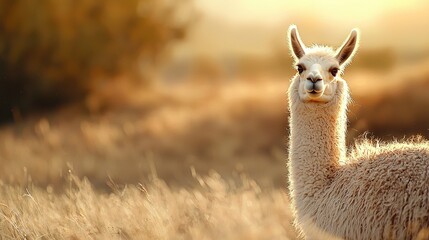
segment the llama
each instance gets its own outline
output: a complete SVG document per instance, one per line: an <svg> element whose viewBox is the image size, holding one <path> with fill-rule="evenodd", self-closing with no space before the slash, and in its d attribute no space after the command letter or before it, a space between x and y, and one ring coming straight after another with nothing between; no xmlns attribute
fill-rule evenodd
<svg viewBox="0 0 429 240"><path fill-rule="evenodd" d="M354 28L343 45L335 51L330 47L314 46L307 49L300 38L296 26L291 26L288 33L291 52L296 62L297 74L292 78L288 93L290 116L289 177L292 206L295 217L295 224L305 239L429 239L429 142L421 140L398 142L388 144L382 143L375 143L365 140L347 153L345 139L347 118L346 113L349 100L349 93L346 81L341 78L341 74L356 52L359 42L359 32Z"/></svg>

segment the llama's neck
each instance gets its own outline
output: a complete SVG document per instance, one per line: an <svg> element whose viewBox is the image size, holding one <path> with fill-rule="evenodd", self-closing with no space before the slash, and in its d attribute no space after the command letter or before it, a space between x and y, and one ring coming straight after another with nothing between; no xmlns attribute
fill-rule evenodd
<svg viewBox="0 0 429 240"><path fill-rule="evenodd" d="M348 99L348 91L346 83L342 80L338 80L335 97L330 102L325 104L313 103L305 103L300 100L295 86L291 86L289 91L290 125L289 167L292 196L296 201L310 200L318 195L323 189L329 185L341 162L345 160L346 149L345 144L346 120L346 110ZM299 84L295 81L292 85Z"/></svg>

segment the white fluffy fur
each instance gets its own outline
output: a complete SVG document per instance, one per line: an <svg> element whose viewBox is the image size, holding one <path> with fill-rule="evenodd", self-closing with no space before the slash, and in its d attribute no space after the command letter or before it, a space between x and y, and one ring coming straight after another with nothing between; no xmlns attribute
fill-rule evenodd
<svg viewBox="0 0 429 240"><path fill-rule="evenodd" d="M344 45L337 51L324 47L303 48L305 54L300 57L295 56L297 62L303 61L308 70L314 64L319 64L327 89L320 96L312 98L303 93L302 85L308 73L304 72L293 77L289 90L290 128L289 170L290 192L297 225L306 239L429 239L429 143L425 141L411 141L400 143L381 144L368 142L357 143L355 148L347 155L345 140L347 115L346 111L349 100L349 94L346 82L338 75L334 77L329 77L328 66L338 64L341 72L355 52L358 44L356 41L349 57L340 64L336 55Z"/></svg>

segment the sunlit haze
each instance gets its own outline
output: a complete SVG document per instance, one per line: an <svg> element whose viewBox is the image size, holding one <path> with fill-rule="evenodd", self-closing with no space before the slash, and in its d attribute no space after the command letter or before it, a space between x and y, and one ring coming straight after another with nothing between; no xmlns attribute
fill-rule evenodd
<svg viewBox="0 0 429 240"><path fill-rule="evenodd" d="M277 24L287 18L292 17L323 17L341 24L353 23L361 21L368 22L375 19L380 15L393 11L405 11L411 9L417 9L427 2L422 0L412 0L408 1L394 0L390 1L388 0L376 1L364 0L336 1L332 0L324 1L315 1L305 0L301 1L283 0L269 0L265 1L257 0L239 0L235 1L223 0L216 1L210 0L202 0L195 3L203 12L233 23L245 24L254 23L271 25L272 24Z"/></svg>
<svg viewBox="0 0 429 240"><path fill-rule="evenodd" d="M362 30L362 48L391 48L396 52L414 52L429 51L429 33L424 29L429 29L429 18L424 18L429 8L428 2L422 0L400 1L401 0L365 1L356 0L346 1L283 1L279 0L257 1L200 0L195 2L196 7L201 14L201 18L190 37L190 41L195 52L204 54L215 55L231 52L246 53L260 55L271 54L273 46L280 46L285 37L286 30L290 24L296 24L302 34L303 40L309 44L316 43L331 45L338 45L353 27L357 27Z"/></svg>

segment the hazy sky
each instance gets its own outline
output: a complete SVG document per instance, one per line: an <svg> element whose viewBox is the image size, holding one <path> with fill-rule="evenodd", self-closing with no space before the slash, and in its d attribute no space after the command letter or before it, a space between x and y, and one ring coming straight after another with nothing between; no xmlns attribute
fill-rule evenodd
<svg viewBox="0 0 429 240"><path fill-rule="evenodd" d="M247 54L268 55L286 48L286 34L289 24L296 24L306 45L314 43L335 46L339 46L349 33L352 28L357 27L362 31L361 48L390 48L397 52L429 52L429 18L427 12L429 12L429 0L350 0L346 1L322 0L317 1L301 0L199 0L194 2L202 17L193 28L193 32L190 37L185 51L209 55Z"/></svg>
<svg viewBox="0 0 429 240"><path fill-rule="evenodd" d="M195 3L203 12L210 15L219 17L227 21L240 24L243 23L275 24L280 22L290 16L302 15L303 18L307 14L321 16L324 18L336 21L348 22L352 23L358 20L370 21L380 15L393 11L417 8L428 1L423 0L344 0L340 1L336 0L321 0L317 1L303 0L209 0L200 0Z"/></svg>

